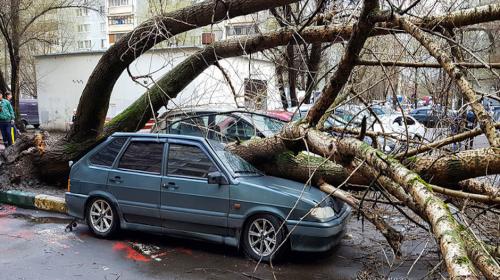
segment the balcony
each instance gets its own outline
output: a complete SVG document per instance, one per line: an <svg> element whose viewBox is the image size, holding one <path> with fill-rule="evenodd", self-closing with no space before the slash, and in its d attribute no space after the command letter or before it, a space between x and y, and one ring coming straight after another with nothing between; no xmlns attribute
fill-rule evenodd
<svg viewBox="0 0 500 280"><path fill-rule="evenodd" d="M108 33L120 33L129 32L133 30L134 28L134 24L121 24L117 25L108 25Z"/></svg>
<svg viewBox="0 0 500 280"><path fill-rule="evenodd" d="M108 15L123 15L134 14L134 6L132 5L126 5L122 6L112 6L108 8Z"/></svg>

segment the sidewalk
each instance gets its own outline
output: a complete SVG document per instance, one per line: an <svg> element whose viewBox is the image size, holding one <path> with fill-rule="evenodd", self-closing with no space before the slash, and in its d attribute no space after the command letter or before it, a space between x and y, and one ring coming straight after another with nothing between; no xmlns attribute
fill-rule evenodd
<svg viewBox="0 0 500 280"><path fill-rule="evenodd" d="M25 208L38 209L53 212L67 214L67 209L65 200L62 194L57 195L49 195L45 194L26 191L12 190L0 190L0 204L7 204L14 205Z"/></svg>

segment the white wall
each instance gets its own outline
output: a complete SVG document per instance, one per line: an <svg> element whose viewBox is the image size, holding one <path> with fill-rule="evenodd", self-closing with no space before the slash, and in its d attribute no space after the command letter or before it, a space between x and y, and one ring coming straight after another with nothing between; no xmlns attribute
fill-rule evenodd
<svg viewBox="0 0 500 280"><path fill-rule="evenodd" d="M36 56L37 88L40 119L42 128L63 130L68 129L73 112L77 107L81 94L90 75L103 53L98 51L90 53L80 53ZM169 103L169 107L208 105L218 108L236 107L233 96L228 85L219 70L212 66L200 75L173 100ZM221 60L221 66L225 68L231 78L234 87L237 94L243 96L244 90L244 79L249 77L268 81L268 109L279 108L281 105L278 92L275 86L274 73L274 65L266 61L252 61L249 66L248 58L243 57ZM152 77L156 80L188 56L198 50L194 48L179 48L152 51L143 55L130 66L131 73L136 76L152 73ZM125 71L118 80L113 90L107 117L111 118L122 111L145 92L145 86L150 87L153 83L148 79L139 79L140 85L133 81ZM243 106L243 98L241 98L241 103Z"/></svg>

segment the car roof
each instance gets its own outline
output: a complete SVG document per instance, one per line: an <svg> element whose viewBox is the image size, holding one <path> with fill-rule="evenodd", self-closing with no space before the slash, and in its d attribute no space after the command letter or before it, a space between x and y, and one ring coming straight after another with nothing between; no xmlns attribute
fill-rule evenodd
<svg viewBox="0 0 500 280"><path fill-rule="evenodd" d="M111 137L124 137L145 138L153 139L162 138L180 139L184 140L204 141L207 140L203 137L178 134L174 134L152 133L143 133L123 132L116 132L111 135Z"/></svg>

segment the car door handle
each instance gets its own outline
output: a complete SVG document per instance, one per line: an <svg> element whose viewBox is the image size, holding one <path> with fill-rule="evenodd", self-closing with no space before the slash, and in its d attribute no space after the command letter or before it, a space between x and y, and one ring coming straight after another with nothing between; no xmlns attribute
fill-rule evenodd
<svg viewBox="0 0 500 280"><path fill-rule="evenodd" d="M120 183L124 182L122 181L120 176L115 176L114 178L110 178L109 181L113 183Z"/></svg>
<svg viewBox="0 0 500 280"><path fill-rule="evenodd" d="M179 188L174 182L168 182L166 185L165 183L161 186L168 189L175 190Z"/></svg>

